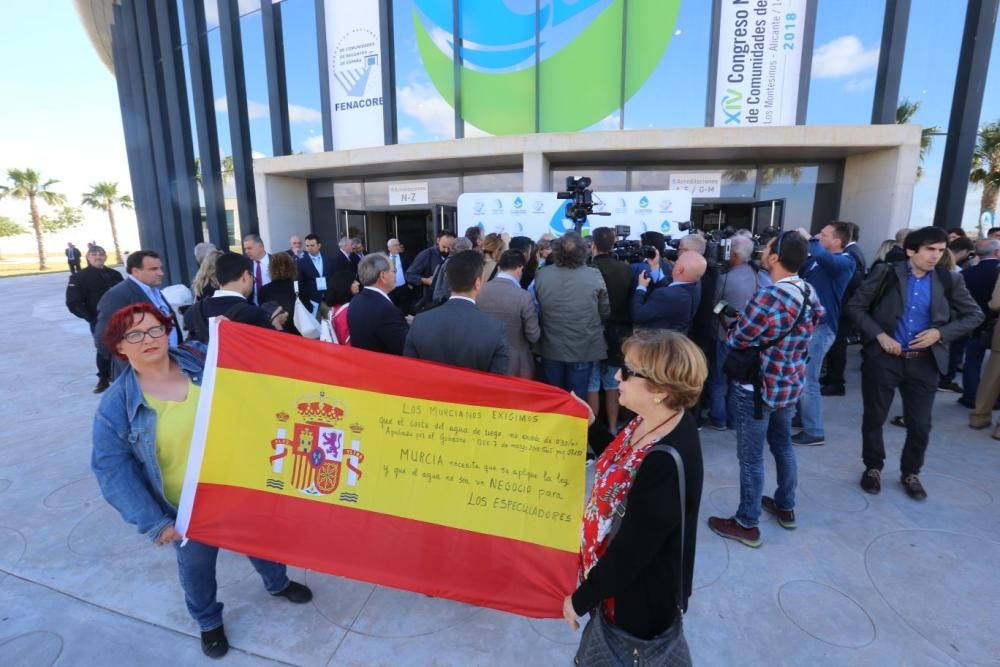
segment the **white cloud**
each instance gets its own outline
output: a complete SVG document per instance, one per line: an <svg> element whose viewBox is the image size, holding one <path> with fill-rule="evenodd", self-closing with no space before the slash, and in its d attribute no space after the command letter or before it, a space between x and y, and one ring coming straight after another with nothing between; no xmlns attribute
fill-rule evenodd
<svg viewBox="0 0 1000 667"><path fill-rule="evenodd" d="M848 93L860 93L869 91L874 87L875 81L875 77L864 77L862 78L856 78L848 80L844 85L844 91Z"/></svg>
<svg viewBox="0 0 1000 667"><path fill-rule="evenodd" d="M814 52L812 64L812 75L818 78L842 78L852 76L877 67L879 56L879 48L875 47L866 50L858 37L853 35L847 35L835 39L818 47Z"/></svg>
<svg viewBox="0 0 1000 667"><path fill-rule="evenodd" d="M310 108L293 104L288 104L289 120L292 123L318 123L322 121L322 116L320 111Z"/></svg>
<svg viewBox="0 0 1000 667"><path fill-rule="evenodd" d="M248 115L249 119L255 119L266 118L269 113L268 105L252 100L247 100ZM226 113L228 109L227 99L224 95L215 100L214 106L217 113Z"/></svg>
<svg viewBox="0 0 1000 667"><path fill-rule="evenodd" d="M455 123L454 110L437 91L432 85L413 83L400 89L398 93L398 103L404 112L418 120L425 130L436 140L453 137Z"/></svg>
<svg viewBox="0 0 1000 667"><path fill-rule="evenodd" d="M323 135L314 135L307 138L303 143L304 150L308 153L319 153L324 152Z"/></svg>
<svg viewBox="0 0 1000 667"><path fill-rule="evenodd" d="M252 151L251 155L252 159L259 159L267 157L266 155L258 151Z"/></svg>
<svg viewBox="0 0 1000 667"><path fill-rule="evenodd" d="M292 123L300 123L321 122L322 117L320 112L311 108L293 104L289 104L289 121ZM267 118L269 114L269 106L256 100L248 99L247 103L249 119L256 119ZM216 113L224 113L228 111L227 96L221 96L215 100L214 105Z"/></svg>
<svg viewBox="0 0 1000 667"><path fill-rule="evenodd" d="M397 133L399 142L407 142L412 141L416 133L412 128L408 127L399 127Z"/></svg>

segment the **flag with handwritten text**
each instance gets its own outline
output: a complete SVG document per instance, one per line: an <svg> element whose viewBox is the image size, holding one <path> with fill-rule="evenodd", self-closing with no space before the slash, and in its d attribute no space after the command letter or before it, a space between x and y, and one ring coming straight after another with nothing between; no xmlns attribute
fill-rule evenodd
<svg viewBox="0 0 1000 667"><path fill-rule="evenodd" d="M214 323L177 525L187 538L303 568L540 618L561 617L562 598L574 590L585 479L586 410L566 392L539 383L319 342L232 322Z"/></svg>

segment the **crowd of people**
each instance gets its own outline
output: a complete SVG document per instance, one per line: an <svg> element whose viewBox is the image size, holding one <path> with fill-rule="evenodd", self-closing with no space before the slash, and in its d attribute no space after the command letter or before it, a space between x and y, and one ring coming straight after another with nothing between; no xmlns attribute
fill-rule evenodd
<svg viewBox="0 0 1000 667"><path fill-rule="evenodd" d="M959 391L973 428L990 427L1000 391L1000 355L991 355L982 372L986 350L1000 350L1000 333L994 326L1000 305L1000 227L976 242L959 230L905 229L883 245L870 268L857 244L859 228L838 220L811 234L802 228L778 233L763 244L743 230L732 233L725 259L706 260L706 237L692 232L671 248L661 234L644 234L642 261L621 261L613 229L599 227L587 238L572 233L535 240L468 229L460 238L447 230L412 258L396 238L381 252L367 252L360 238L342 238L329 254L316 234L291 237L288 250L270 253L255 233L243 238L243 255L200 243L194 250L200 267L190 288L190 303L171 304L162 292L163 262L152 250L129 254L125 278L103 266L105 253L95 246L87 255L88 267L72 276L66 299L71 311L89 322L97 345L98 393L106 390L95 421L93 466L107 501L159 545L177 540L172 526L209 333L208 320L214 316L346 346L548 383L572 393L589 408L588 459L596 460L594 488L583 514L579 588L564 601L563 615L574 628L580 615L591 614L577 657L588 665L610 647L668 647L680 665L689 659L679 622L691 591L702 477L699 430L736 431L740 501L733 515L708 518L711 531L750 547L761 546L760 516L768 511L783 529L795 529L796 448L824 445L824 397L846 395L844 372L849 344L862 342L861 488L879 494L884 463L883 427L898 388L904 411L890 422L907 430L899 471L901 487L912 499L928 498L919 477L929 441L933 401L939 390ZM220 605L215 599L213 547L201 545L177 555L188 608L202 630L203 647L210 656L226 652ZM312 595L306 588L287 580L283 565L252 559L268 590L298 603ZM776 491L765 495L764 442L775 458ZM132 432L144 434L141 448L128 439Z"/></svg>

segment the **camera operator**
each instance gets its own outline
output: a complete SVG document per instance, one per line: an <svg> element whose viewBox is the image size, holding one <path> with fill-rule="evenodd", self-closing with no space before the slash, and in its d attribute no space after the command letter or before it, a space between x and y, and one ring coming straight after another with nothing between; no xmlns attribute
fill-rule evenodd
<svg viewBox="0 0 1000 667"><path fill-rule="evenodd" d="M652 278L647 270L638 275L638 284L631 300L631 315L633 324L638 328L651 329L670 329L688 334L698 304L696 291L700 280L706 269L706 261L699 253L689 251L681 253L673 266L670 283L651 290Z"/></svg>
<svg viewBox="0 0 1000 667"><path fill-rule="evenodd" d="M593 230L592 265L600 271L604 279L610 305L610 316L604 324L604 334L608 349L606 360L594 362L586 399L595 415L600 415L600 389L604 388L607 419L610 432L616 433L619 412L617 372L623 364L622 343L631 333L631 323L629 313L629 291L631 283L631 273L628 265L615 259L612 253L616 238L614 230L608 227L600 227Z"/></svg>
<svg viewBox="0 0 1000 667"><path fill-rule="evenodd" d="M641 235L644 260L630 265L631 275L630 290L634 291L639 283L638 279L644 272L648 274L654 287L670 282L670 274L671 270L670 263L663 259L665 247L665 237L658 232L646 232Z"/></svg>
<svg viewBox="0 0 1000 667"><path fill-rule="evenodd" d="M719 278L713 299L708 302L714 303L713 314L717 316L714 363L710 368L708 391L709 397L709 419L711 427L719 431L735 427L735 414L730 414L728 407L729 381L723 370L730 348L726 341L729 326L735 319L731 312L742 312L753 295L762 287L773 284L770 277L766 272L757 269L751 262L754 250L754 242L749 236L735 235L731 241L728 271Z"/></svg>

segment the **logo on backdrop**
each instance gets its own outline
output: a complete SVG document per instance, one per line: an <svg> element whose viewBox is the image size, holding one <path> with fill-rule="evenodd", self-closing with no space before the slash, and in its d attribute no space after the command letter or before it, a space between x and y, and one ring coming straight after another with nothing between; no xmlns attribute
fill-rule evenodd
<svg viewBox="0 0 1000 667"><path fill-rule="evenodd" d="M378 72L380 47L378 36L369 30L360 27L345 34L334 47L331 62L331 75L346 95L358 99L335 103L335 109L339 111L377 106L381 106L383 102L382 95L366 97L374 73Z"/></svg>
<svg viewBox="0 0 1000 667"><path fill-rule="evenodd" d="M462 104L463 119L481 130L494 134L535 133L535 69L546 83L538 90L541 131L578 131L592 126L619 110L622 74L626 81L625 96L628 100L639 90L659 63L673 35L681 0L658 0L654 2L633 2L628 5L628 24L639 26L657 26L657 30L629 30L625 71L606 67L607 50L593 45L620 45L625 0L540 0L536 17L536 3L523 0L481 0L462 4L462 40L460 50L463 96L474 90L475 104ZM425 69L434 85L448 103L454 105L454 69L453 0L414 0L413 18L417 43ZM579 89L582 72L587 87L583 95ZM541 28L536 52L535 20Z"/></svg>

